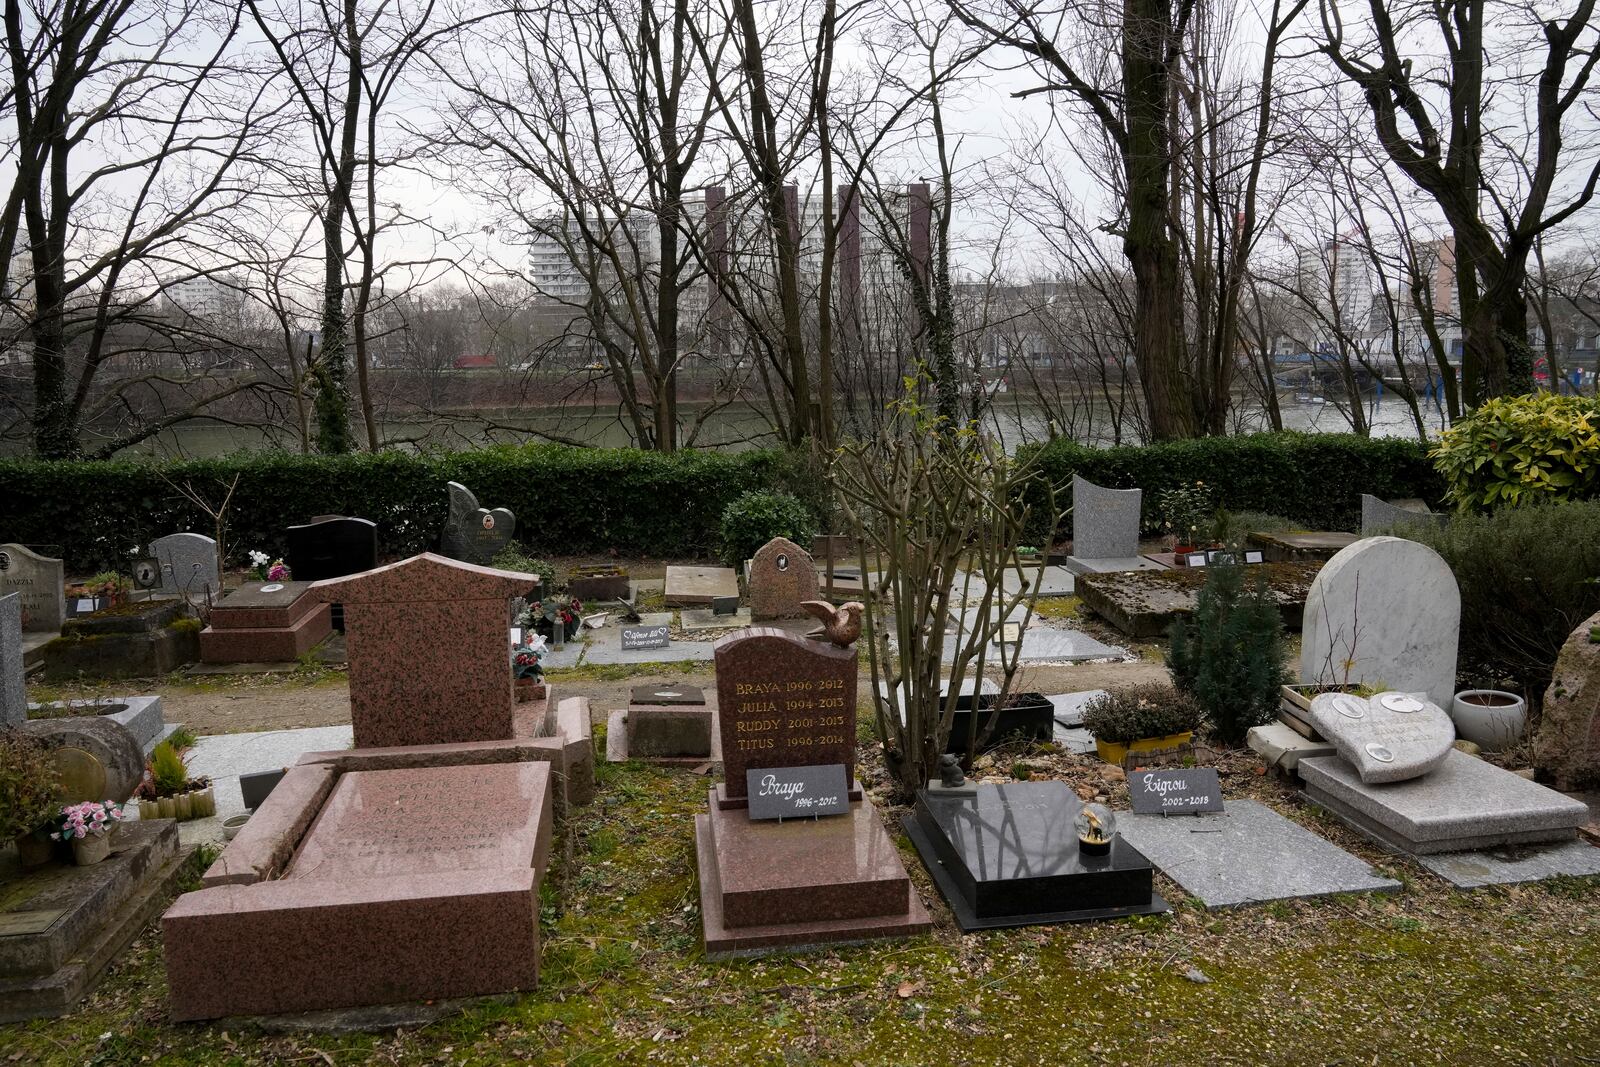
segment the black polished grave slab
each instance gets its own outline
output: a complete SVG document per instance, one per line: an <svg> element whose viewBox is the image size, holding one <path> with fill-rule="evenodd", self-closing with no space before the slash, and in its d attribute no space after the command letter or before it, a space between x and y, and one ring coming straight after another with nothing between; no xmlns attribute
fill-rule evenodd
<svg viewBox="0 0 1600 1067"><path fill-rule="evenodd" d="M975 796L942 797L920 792L913 812L902 823L963 931L1113 918L1166 912L1168 903L1153 889L1153 865L1119 834L1107 856L1081 855L1073 821L1083 804L1063 782L1022 782L978 787Z"/></svg>

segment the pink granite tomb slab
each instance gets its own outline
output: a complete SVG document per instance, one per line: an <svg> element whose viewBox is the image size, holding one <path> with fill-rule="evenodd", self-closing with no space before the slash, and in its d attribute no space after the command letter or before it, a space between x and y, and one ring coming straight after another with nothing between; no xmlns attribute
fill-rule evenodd
<svg viewBox="0 0 1600 1067"><path fill-rule="evenodd" d="M746 770L755 768L843 763L847 781L854 781L856 728L857 650L808 639L774 628L755 627L729 635L714 646L726 799L741 803L746 794Z"/></svg>
<svg viewBox="0 0 1600 1067"><path fill-rule="evenodd" d="M514 696L507 635L511 599L528 593L539 585L537 576L482 567L427 553L356 575L314 582L311 590L324 601L344 604L354 740L358 747L420 745L506 739L512 737Z"/></svg>
<svg viewBox="0 0 1600 1067"><path fill-rule="evenodd" d="M222 885L208 876L206 888L180 896L161 920L173 1014L179 1020L265 1014L457 997L533 988L538 978L538 886L548 861L553 821L552 769L548 763L509 763L348 772L339 776L286 869L276 879ZM332 767L296 767L306 778L298 796L284 799L283 829L311 811ZM288 833L279 833L257 851L281 854ZM289 780L287 776L261 810L268 812Z"/></svg>
<svg viewBox="0 0 1600 1067"><path fill-rule="evenodd" d="M931 918L912 887L897 850L869 798L853 803L851 813L817 820L754 822L745 810L720 808L714 796L708 813L696 816L696 836L705 952L711 958L753 954L769 950L919 934L931 928Z"/></svg>
<svg viewBox="0 0 1600 1067"><path fill-rule="evenodd" d="M550 809L542 801L550 786L550 769L547 763L504 763L413 769L344 772L301 843L284 877L295 879L329 879L483 869L516 869L534 867L541 822L549 823Z"/></svg>

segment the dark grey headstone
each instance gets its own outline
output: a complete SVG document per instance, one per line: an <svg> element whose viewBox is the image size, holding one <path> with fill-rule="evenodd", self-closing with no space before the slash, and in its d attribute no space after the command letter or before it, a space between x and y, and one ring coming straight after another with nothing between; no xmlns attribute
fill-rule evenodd
<svg viewBox="0 0 1600 1067"><path fill-rule="evenodd" d="M749 819L755 820L816 817L849 813L850 809L849 785L843 764L815 764L802 766L753 768L746 771Z"/></svg>
<svg viewBox="0 0 1600 1067"><path fill-rule="evenodd" d="M1127 776L1133 811L1138 814L1174 815L1191 815L1206 812L1220 812L1224 810L1218 773L1216 768L1195 768L1135 771Z"/></svg>
<svg viewBox="0 0 1600 1067"><path fill-rule="evenodd" d="M374 569L377 565L377 525L368 519L349 517L323 517L302 525L287 528L288 554L286 559L292 578L297 581L315 581L342 577Z"/></svg>
<svg viewBox="0 0 1600 1067"><path fill-rule="evenodd" d="M643 626L625 625L621 629L621 647L624 651L632 650L666 648L671 644L670 627L666 625Z"/></svg>
<svg viewBox="0 0 1600 1067"><path fill-rule="evenodd" d="M244 807L250 811L257 810L286 773L284 769L240 774L239 782Z"/></svg>
<svg viewBox="0 0 1600 1067"><path fill-rule="evenodd" d="M444 555L473 564L486 565L511 542L515 529L515 517L509 509L501 508L490 510L481 507L473 493L458 482L448 482L449 514L441 539L441 548Z"/></svg>
<svg viewBox="0 0 1600 1067"><path fill-rule="evenodd" d="M711 607L713 615L726 616L737 614L739 607L739 596L713 596L711 600Z"/></svg>
<svg viewBox="0 0 1600 1067"><path fill-rule="evenodd" d="M702 706L706 702L703 690L699 686L683 685L664 682L649 685L635 686L630 689L630 705L680 706Z"/></svg>

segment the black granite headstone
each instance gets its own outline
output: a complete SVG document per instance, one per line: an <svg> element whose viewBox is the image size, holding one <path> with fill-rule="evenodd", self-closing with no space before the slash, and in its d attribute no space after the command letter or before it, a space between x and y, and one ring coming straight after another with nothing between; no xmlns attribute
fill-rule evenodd
<svg viewBox="0 0 1600 1067"><path fill-rule="evenodd" d="M1108 855L1081 855L1074 820L1083 804L1064 782L1021 782L979 787L973 796L938 796L920 792L914 811L902 823L963 931L1161 913L1168 904L1153 890L1153 868L1149 860L1118 835Z"/></svg>
<svg viewBox="0 0 1600 1067"><path fill-rule="evenodd" d="M287 528L288 550L287 562L293 579L299 581L314 581L342 577L370 570L377 566L377 535L375 523L362 518L335 517Z"/></svg>
<svg viewBox="0 0 1600 1067"><path fill-rule="evenodd" d="M375 522L361 518L334 516L320 516L307 524L287 527L288 551L287 562L292 578L297 581L317 581L361 573L377 567L377 535ZM343 633L343 605L335 604L332 610L332 625Z"/></svg>

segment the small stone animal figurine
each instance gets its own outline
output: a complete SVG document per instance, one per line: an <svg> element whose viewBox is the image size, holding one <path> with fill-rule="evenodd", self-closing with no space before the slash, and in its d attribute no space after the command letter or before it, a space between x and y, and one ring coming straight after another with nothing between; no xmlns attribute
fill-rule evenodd
<svg viewBox="0 0 1600 1067"><path fill-rule="evenodd" d="M964 785L966 780L957 755L947 752L940 757L939 768L942 786L948 788L955 788Z"/></svg>
<svg viewBox="0 0 1600 1067"><path fill-rule="evenodd" d="M803 601L799 606L807 613L823 623L822 627L807 635L813 638L825 637L833 644L842 648L848 647L860 637L864 605L859 602L849 602L837 607L824 601Z"/></svg>

